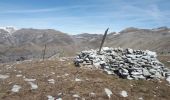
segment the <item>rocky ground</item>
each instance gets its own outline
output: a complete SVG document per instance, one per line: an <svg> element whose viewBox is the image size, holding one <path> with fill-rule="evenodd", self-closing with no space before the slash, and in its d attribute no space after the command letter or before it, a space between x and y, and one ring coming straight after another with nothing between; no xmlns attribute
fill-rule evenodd
<svg viewBox="0 0 170 100"><path fill-rule="evenodd" d="M76 100L74 99L81 100L108 100L110 97L110 100L170 100L170 84L165 80L132 80L122 79L115 75L108 75L101 70L97 69L90 70L92 69L75 67L73 63L73 58L61 58L59 59L54 59L42 61L38 60L18 62L12 63L0 64L0 96L1 100L55 100L53 99L60 100ZM165 56L161 56L158 58L170 68L170 57Z"/></svg>

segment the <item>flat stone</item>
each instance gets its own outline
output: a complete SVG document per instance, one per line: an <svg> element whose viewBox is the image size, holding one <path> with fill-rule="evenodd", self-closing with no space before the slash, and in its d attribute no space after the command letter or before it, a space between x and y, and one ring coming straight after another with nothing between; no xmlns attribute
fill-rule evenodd
<svg viewBox="0 0 170 100"><path fill-rule="evenodd" d="M105 51L109 51L111 49L108 47L102 47L102 50Z"/></svg>
<svg viewBox="0 0 170 100"><path fill-rule="evenodd" d="M127 79L132 80L133 78L129 75L128 74Z"/></svg>
<svg viewBox="0 0 170 100"><path fill-rule="evenodd" d="M133 53L133 49L128 48L127 51L128 54L132 54Z"/></svg>
<svg viewBox="0 0 170 100"><path fill-rule="evenodd" d="M166 79L166 81L168 81L170 85L170 77L169 75Z"/></svg>
<svg viewBox="0 0 170 100"><path fill-rule="evenodd" d="M55 98L53 96L49 95L47 96L48 100L55 100Z"/></svg>
<svg viewBox="0 0 170 100"><path fill-rule="evenodd" d="M140 72L131 72L132 75L142 75L142 73Z"/></svg>
<svg viewBox="0 0 170 100"><path fill-rule="evenodd" d="M105 72L109 75L113 75L114 73L114 72L110 70L104 69Z"/></svg>
<svg viewBox="0 0 170 100"><path fill-rule="evenodd" d="M156 79L157 78L162 78L162 77L161 73L157 72L155 74Z"/></svg>
<svg viewBox="0 0 170 100"><path fill-rule="evenodd" d="M113 94L111 90L107 88L104 89L106 94L107 94L108 98L110 99L112 94Z"/></svg>
<svg viewBox="0 0 170 100"><path fill-rule="evenodd" d="M151 75L147 69L143 68L143 75L147 77Z"/></svg>
<svg viewBox="0 0 170 100"><path fill-rule="evenodd" d="M19 92L19 91L21 88L21 86L19 85L15 85L13 86L11 91L14 92Z"/></svg>
<svg viewBox="0 0 170 100"><path fill-rule="evenodd" d="M120 92L120 95L123 97L128 97L128 93L124 90Z"/></svg>
<svg viewBox="0 0 170 100"><path fill-rule="evenodd" d="M34 90L38 88L38 85L32 82L27 82L31 85L31 89Z"/></svg>
<svg viewBox="0 0 170 100"><path fill-rule="evenodd" d="M8 76L10 75L4 75L0 74L0 79L4 79L3 80L10 77Z"/></svg>
<svg viewBox="0 0 170 100"><path fill-rule="evenodd" d="M55 80L53 79L48 79L48 82L52 84L55 84Z"/></svg>
<svg viewBox="0 0 170 100"><path fill-rule="evenodd" d="M152 68L148 71L152 74L155 74L156 72L156 70Z"/></svg>
<svg viewBox="0 0 170 100"><path fill-rule="evenodd" d="M77 94L74 94L73 97L75 98L79 98L81 97Z"/></svg>
<svg viewBox="0 0 170 100"><path fill-rule="evenodd" d="M153 51L146 50L146 52L149 56L153 57L157 57L157 56L156 52L151 52Z"/></svg>

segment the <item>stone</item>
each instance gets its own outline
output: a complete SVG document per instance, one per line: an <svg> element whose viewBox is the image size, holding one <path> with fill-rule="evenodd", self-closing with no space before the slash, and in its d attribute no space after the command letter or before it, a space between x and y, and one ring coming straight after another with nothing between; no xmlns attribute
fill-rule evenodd
<svg viewBox="0 0 170 100"><path fill-rule="evenodd" d="M13 86L11 91L14 92L19 92L19 91L21 88L21 86L19 85L15 85Z"/></svg>
<svg viewBox="0 0 170 100"><path fill-rule="evenodd" d="M155 69L150 69L149 71L151 74L155 74L156 72L156 70Z"/></svg>
<svg viewBox="0 0 170 100"><path fill-rule="evenodd" d="M153 51L146 50L146 52L149 56L153 57L157 57L157 56L156 52L151 52Z"/></svg>
<svg viewBox="0 0 170 100"><path fill-rule="evenodd" d="M75 98L79 98L81 97L77 94L74 94L73 97Z"/></svg>
<svg viewBox="0 0 170 100"><path fill-rule="evenodd" d="M168 81L170 85L170 77L169 75L166 79L166 81Z"/></svg>
<svg viewBox="0 0 170 100"><path fill-rule="evenodd" d="M55 80L53 79L48 79L48 82L52 84L55 84Z"/></svg>
<svg viewBox="0 0 170 100"><path fill-rule="evenodd" d="M127 78L128 74L129 76L128 69L127 71L124 69L119 69L118 71L118 75L123 78Z"/></svg>
<svg viewBox="0 0 170 100"><path fill-rule="evenodd" d="M123 97L128 97L128 93L124 90L120 92L120 95Z"/></svg>
<svg viewBox="0 0 170 100"><path fill-rule="evenodd" d="M131 72L132 75L142 75L144 73L138 72Z"/></svg>
<svg viewBox="0 0 170 100"><path fill-rule="evenodd" d="M147 69L143 68L143 75L147 77L151 75Z"/></svg>
<svg viewBox="0 0 170 100"><path fill-rule="evenodd" d="M105 51L110 51L110 48L108 47L102 47L102 50Z"/></svg>
<svg viewBox="0 0 170 100"><path fill-rule="evenodd" d="M55 100L55 98L53 96L49 95L47 96L48 100Z"/></svg>
<svg viewBox="0 0 170 100"><path fill-rule="evenodd" d="M114 72L110 70L104 69L105 72L109 75L113 75L114 73Z"/></svg>
<svg viewBox="0 0 170 100"><path fill-rule="evenodd" d="M110 99L112 94L113 94L111 90L107 88L104 89L106 94L107 94L108 98Z"/></svg>
<svg viewBox="0 0 170 100"><path fill-rule="evenodd" d="M128 54L132 54L133 53L133 49L128 48L127 51Z"/></svg>
<svg viewBox="0 0 170 100"><path fill-rule="evenodd" d="M142 75L132 75L133 78L137 80L140 79L147 79Z"/></svg>
<svg viewBox="0 0 170 100"><path fill-rule="evenodd" d="M129 54L125 56L128 58L130 58L134 60L137 58L136 55Z"/></svg>
<svg viewBox="0 0 170 100"><path fill-rule="evenodd" d="M38 85L32 82L27 82L31 85L31 89L34 90L38 88Z"/></svg>
<svg viewBox="0 0 170 100"><path fill-rule="evenodd" d="M0 79L4 79L3 80L10 77L8 76L10 75L4 75L0 74Z"/></svg>
<svg viewBox="0 0 170 100"><path fill-rule="evenodd" d="M129 75L128 74L127 79L132 80L133 78Z"/></svg>

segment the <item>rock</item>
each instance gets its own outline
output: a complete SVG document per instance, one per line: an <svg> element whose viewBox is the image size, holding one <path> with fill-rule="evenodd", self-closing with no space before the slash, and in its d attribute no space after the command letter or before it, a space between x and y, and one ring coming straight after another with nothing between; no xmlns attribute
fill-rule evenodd
<svg viewBox="0 0 170 100"><path fill-rule="evenodd" d="M4 79L3 80L9 77L9 75L4 75L0 74L0 79Z"/></svg>
<svg viewBox="0 0 170 100"><path fill-rule="evenodd" d="M55 98L53 96L49 95L47 96L48 100L55 100Z"/></svg>
<svg viewBox="0 0 170 100"><path fill-rule="evenodd" d="M143 74L145 77L149 77L151 75L147 69L143 68Z"/></svg>
<svg viewBox="0 0 170 100"><path fill-rule="evenodd" d="M107 94L107 95L110 100L112 93L113 95L112 91L107 88L104 89L106 94Z"/></svg>
<svg viewBox="0 0 170 100"><path fill-rule="evenodd" d="M133 78L129 75L128 74L127 79L132 80Z"/></svg>
<svg viewBox="0 0 170 100"><path fill-rule="evenodd" d="M19 92L19 91L21 88L21 86L19 85L15 85L13 86L11 91L14 92Z"/></svg>
<svg viewBox="0 0 170 100"><path fill-rule="evenodd" d="M18 74L18 75L15 76L17 77L22 77L22 74Z"/></svg>
<svg viewBox="0 0 170 100"><path fill-rule="evenodd" d="M141 97L139 97L138 100L145 100Z"/></svg>
<svg viewBox="0 0 170 100"><path fill-rule="evenodd" d="M142 72L131 72L132 75L142 75Z"/></svg>
<svg viewBox="0 0 170 100"><path fill-rule="evenodd" d="M130 58L134 60L137 58L136 55L129 54L125 56L128 58Z"/></svg>
<svg viewBox="0 0 170 100"><path fill-rule="evenodd" d="M124 90L120 92L120 95L123 97L128 97L128 95L126 91Z"/></svg>
<svg viewBox="0 0 170 100"><path fill-rule="evenodd" d="M160 72L157 71L155 74L156 79L157 78L161 78L159 79L163 78Z"/></svg>
<svg viewBox="0 0 170 100"><path fill-rule="evenodd" d="M75 81L78 82L83 81L81 79L77 78L76 77Z"/></svg>
<svg viewBox="0 0 170 100"><path fill-rule="evenodd" d="M120 75L124 76L128 76L129 74L127 69L124 69L123 68L119 69L119 71Z"/></svg>
<svg viewBox="0 0 170 100"><path fill-rule="evenodd" d="M127 51L128 54L132 54L133 53L133 49L128 48Z"/></svg>
<svg viewBox="0 0 170 100"><path fill-rule="evenodd" d="M135 80L142 79L147 79L142 75L132 75L132 78L137 79Z"/></svg>
<svg viewBox="0 0 170 100"><path fill-rule="evenodd" d="M81 97L77 94L74 94L73 97L75 98L79 98Z"/></svg>
<svg viewBox="0 0 170 100"><path fill-rule="evenodd" d="M113 75L114 73L114 72L110 70L104 69L105 72L109 75Z"/></svg>
<svg viewBox="0 0 170 100"><path fill-rule="evenodd" d="M170 72L166 72L165 75L165 77L169 77L170 76Z"/></svg>
<svg viewBox="0 0 170 100"><path fill-rule="evenodd" d="M101 68L100 63L93 63L93 64L96 68L100 68L100 66Z"/></svg>
<svg viewBox="0 0 170 100"><path fill-rule="evenodd" d="M170 85L170 76L166 78L166 81L168 81Z"/></svg>
<svg viewBox="0 0 170 100"><path fill-rule="evenodd" d="M153 57L157 57L157 56L156 52L151 52L153 51L146 50L146 52L149 56Z"/></svg>
<svg viewBox="0 0 170 100"><path fill-rule="evenodd" d="M96 94L93 92L92 92L88 94L90 95L88 96L92 97L96 97Z"/></svg>
<svg viewBox="0 0 170 100"><path fill-rule="evenodd" d="M55 82L55 80L53 79L48 79L48 82L52 84L56 83Z"/></svg>
<svg viewBox="0 0 170 100"><path fill-rule="evenodd" d="M55 100L62 100L62 98L58 98Z"/></svg>
<svg viewBox="0 0 170 100"><path fill-rule="evenodd" d="M27 82L31 85L31 89L34 90L38 88L38 84L37 86L36 84L32 82Z"/></svg>
<svg viewBox="0 0 170 100"><path fill-rule="evenodd" d="M24 82L25 81L29 82L36 81L36 79L32 79L24 78Z"/></svg>
<svg viewBox="0 0 170 100"><path fill-rule="evenodd" d="M111 51L109 47L102 47L102 50L105 51Z"/></svg>
<svg viewBox="0 0 170 100"><path fill-rule="evenodd" d="M155 74L156 72L156 70L151 68L149 71L151 74Z"/></svg>

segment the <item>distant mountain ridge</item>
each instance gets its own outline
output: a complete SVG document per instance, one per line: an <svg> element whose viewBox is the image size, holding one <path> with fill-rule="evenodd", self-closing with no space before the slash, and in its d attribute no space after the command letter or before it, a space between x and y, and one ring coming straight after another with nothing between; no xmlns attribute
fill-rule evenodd
<svg viewBox="0 0 170 100"><path fill-rule="evenodd" d="M35 58L42 58L42 53L44 49L45 44L47 45L46 56L47 58L53 56L53 55L62 56L72 56L76 54L76 52L87 49L94 49L99 48L102 38L103 35L99 34L92 34L86 33L74 35L69 35L69 34L54 30L55 29L40 29L24 28L20 29L10 28L0 28L0 62L4 62L11 61L20 60L20 58L28 59ZM107 35L106 40L104 44L104 46L115 47L130 48L137 49L148 49L153 51L157 51L160 54L169 54L170 52L170 29L166 27L163 27L151 29L142 29L131 27L129 27L117 33L116 32L112 32ZM9 29L8 31L6 30Z"/></svg>

